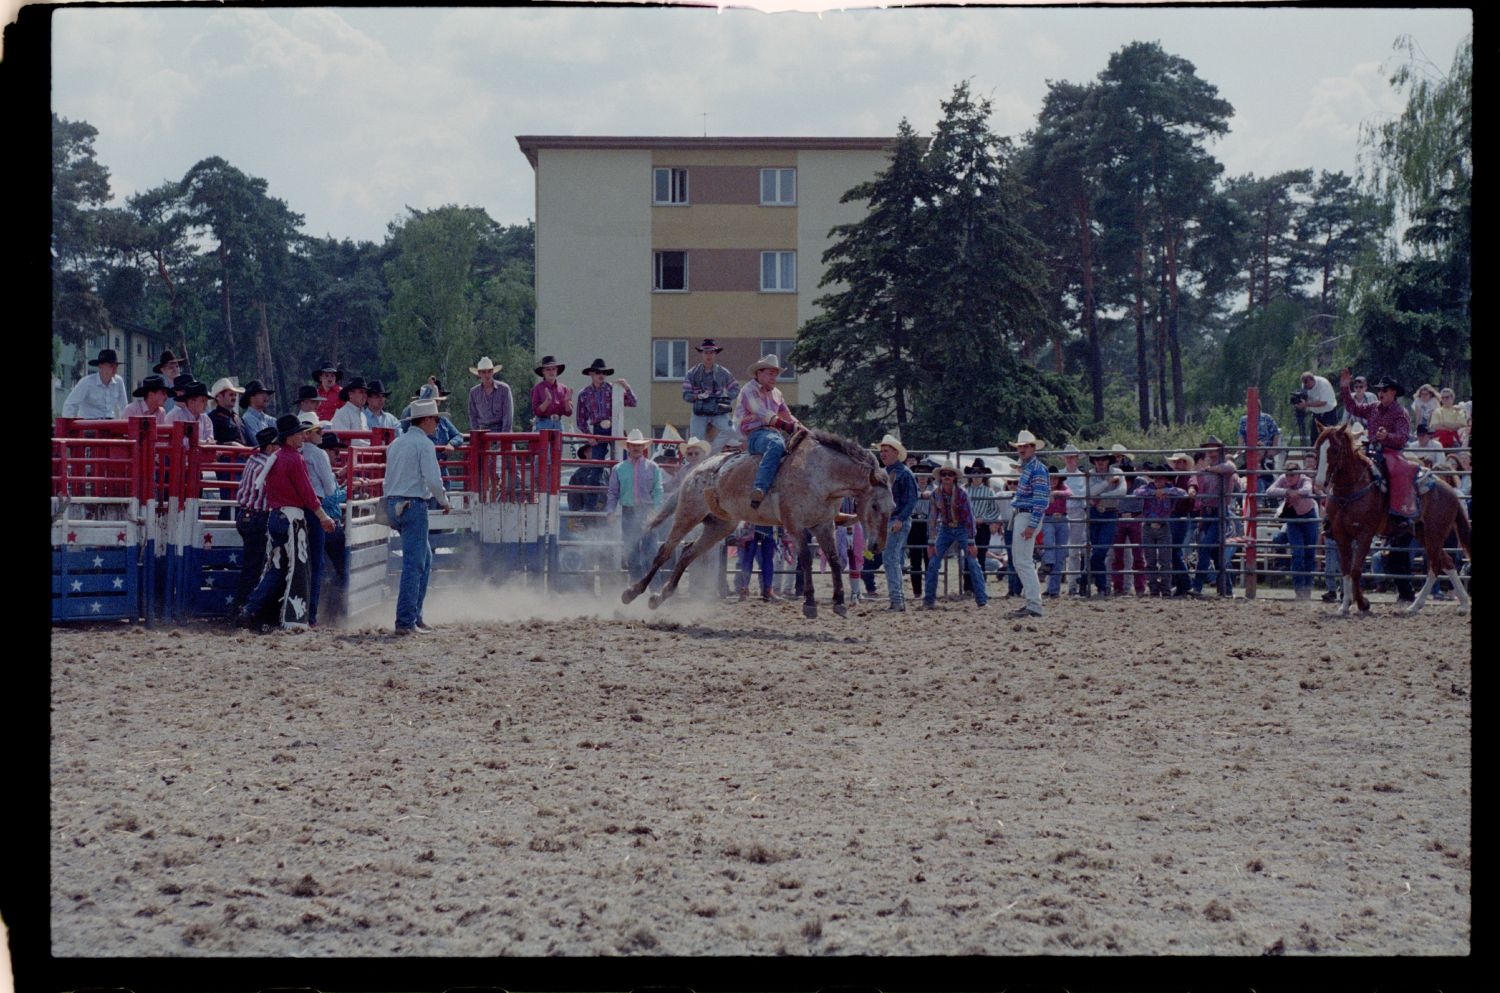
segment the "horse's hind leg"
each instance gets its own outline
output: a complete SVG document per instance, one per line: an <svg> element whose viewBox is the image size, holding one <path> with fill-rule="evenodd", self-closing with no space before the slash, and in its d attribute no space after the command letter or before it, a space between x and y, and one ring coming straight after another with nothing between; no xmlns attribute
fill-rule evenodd
<svg viewBox="0 0 1500 993"><path fill-rule="evenodd" d="M832 525L822 525L814 529L814 535L831 566L834 612L840 616L847 616L847 607L845 602L842 578L842 566L837 553L837 541Z"/></svg>
<svg viewBox="0 0 1500 993"><path fill-rule="evenodd" d="M696 525L697 521L683 520L680 515L675 521L667 539L660 545L651 565L638 580L626 587L621 596L622 603L629 604L645 590L651 580L663 565L671 556L686 534ZM649 532L643 532L638 541L645 541Z"/></svg>
<svg viewBox="0 0 1500 993"><path fill-rule="evenodd" d="M674 594L682 576L693 561L703 555L707 554L734 530L735 523L707 515L702 522L703 530L698 539L688 546L678 560L668 580L662 589L650 597L649 606L653 609L657 608L661 603Z"/></svg>
<svg viewBox="0 0 1500 993"><path fill-rule="evenodd" d="M1458 612L1465 613L1470 609L1470 597L1456 567L1450 563L1445 573L1453 586L1460 603Z"/></svg>

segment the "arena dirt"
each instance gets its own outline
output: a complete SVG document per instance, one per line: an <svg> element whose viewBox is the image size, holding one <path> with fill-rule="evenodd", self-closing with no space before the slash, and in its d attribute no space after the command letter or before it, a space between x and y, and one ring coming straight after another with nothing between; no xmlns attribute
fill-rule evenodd
<svg viewBox="0 0 1500 993"><path fill-rule="evenodd" d="M745 955L1173 954L1466 955L1471 951L1471 672L1469 619L1442 603L1409 620L1380 603L1369 619L1332 619L1325 605L1270 601L1051 601L1045 622L1015 622L1000 615L1014 601L942 602L934 613L887 614L880 602L807 622L795 604L681 603L659 611L492 591L435 595L426 614L438 633L401 639L376 629L257 635L215 627L52 630L51 953L66 956Z"/></svg>

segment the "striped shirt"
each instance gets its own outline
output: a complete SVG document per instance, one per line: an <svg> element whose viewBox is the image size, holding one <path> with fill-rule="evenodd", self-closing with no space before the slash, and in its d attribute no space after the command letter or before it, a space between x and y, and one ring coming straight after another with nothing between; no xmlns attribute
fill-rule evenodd
<svg viewBox="0 0 1500 993"><path fill-rule="evenodd" d="M640 508L659 506L663 497L662 470L655 462L643 457L639 459L626 459L617 464L611 473L607 490L606 513L613 513L619 506Z"/></svg>
<svg viewBox="0 0 1500 993"><path fill-rule="evenodd" d="M987 482L977 481L965 487L975 519L982 523L995 523L1001 520L1000 502L991 486Z"/></svg>
<svg viewBox="0 0 1500 993"><path fill-rule="evenodd" d="M767 390L754 383L740 391L735 401L734 416L736 429L746 438L753 432L773 425L781 418L791 418L791 414L780 390L774 386Z"/></svg>
<svg viewBox="0 0 1500 993"><path fill-rule="evenodd" d="M248 511L266 511L270 509L266 493L266 481L276 454L257 451L246 460L236 498L238 506Z"/></svg>
<svg viewBox="0 0 1500 993"><path fill-rule="evenodd" d="M1043 463L1033 455L1020 466L1017 488L1011 502L1012 514L1028 512L1030 517L1028 526L1032 528L1040 528L1045 511L1051 500L1048 473Z"/></svg>
<svg viewBox="0 0 1500 993"><path fill-rule="evenodd" d="M592 385L584 388L577 393L576 414L576 423L579 430L588 433L597 433L597 427L601 422L612 420L613 385L606 382L596 386ZM635 408L638 404L637 398L630 388L624 387L623 406Z"/></svg>

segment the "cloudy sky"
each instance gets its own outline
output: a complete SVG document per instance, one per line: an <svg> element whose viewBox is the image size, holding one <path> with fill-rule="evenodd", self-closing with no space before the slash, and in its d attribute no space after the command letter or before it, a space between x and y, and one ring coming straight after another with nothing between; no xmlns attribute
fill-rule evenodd
<svg viewBox="0 0 1500 993"><path fill-rule="evenodd" d="M86 120L100 131L95 148L120 196L179 178L199 159L215 154L269 183L271 193L305 216L307 234L378 240L406 206L478 205L500 223L522 223L533 216L532 170L514 141L517 134L866 136L892 134L902 116L928 134L954 84L964 79L993 102L993 129L1016 137L1033 125L1049 80L1088 81L1096 76L1112 53L1133 40L1159 41L1168 52L1188 58L1235 108L1230 134L1212 147L1231 175L1300 168L1355 171L1360 123L1387 118L1402 106L1386 79L1398 60L1391 43L1408 34L1442 71L1473 22L1468 9L1108 8L1077 9L993 8L768 12L767 6L816 6L818 0L766 0L760 9L372 8L64 8L53 18L52 108L64 118Z"/></svg>

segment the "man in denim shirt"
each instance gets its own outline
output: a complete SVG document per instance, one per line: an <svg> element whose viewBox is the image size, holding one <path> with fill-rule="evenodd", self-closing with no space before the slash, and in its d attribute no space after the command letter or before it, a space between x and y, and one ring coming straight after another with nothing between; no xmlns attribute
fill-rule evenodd
<svg viewBox="0 0 1500 993"><path fill-rule="evenodd" d="M915 478L905 463L907 453L903 444L891 434L886 434L878 444L879 457L888 474L895 508L891 516L883 560L891 611L905 611L905 605L903 568L906 562L906 547L911 528L911 516L917 501L917 486Z"/></svg>

